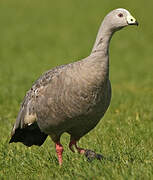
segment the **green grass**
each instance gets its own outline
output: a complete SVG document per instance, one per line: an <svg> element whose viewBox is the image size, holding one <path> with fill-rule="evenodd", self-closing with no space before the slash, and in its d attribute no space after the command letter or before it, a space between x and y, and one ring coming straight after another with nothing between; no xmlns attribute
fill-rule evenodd
<svg viewBox="0 0 153 180"><path fill-rule="evenodd" d="M153 37L152 8L153 4L151 1L147 2L145 0L125 1L118 0L114 1L106 0L102 1L80 0L74 1L68 0L62 1L44 0L28 0L24 1L18 0L1 0L0 11L0 132L0 179L8 180L23 179L40 179L44 180L51 179L102 180L135 180L146 180L153 179L153 85L152 81L153 73L152 66L153 68ZM79 145L88 148L92 149L104 155L106 159L102 161L94 161L90 163L82 156L71 153L68 147L69 138L67 134L63 135L61 140L65 149L63 157L64 162L62 167L58 166L56 155L53 142L48 138L46 142L40 147L35 147L27 148L23 145L19 143L15 144L8 144L11 129L18 113L20 104L26 92L31 86L34 81L45 71L55 66L75 61L84 57L89 54L95 39L97 31L103 17L112 9L122 7L129 9L138 20L141 26L137 27L128 27L114 35L111 43L110 54L110 77L112 84L113 95L110 107L105 116L95 129L81 139Z"/></svg>

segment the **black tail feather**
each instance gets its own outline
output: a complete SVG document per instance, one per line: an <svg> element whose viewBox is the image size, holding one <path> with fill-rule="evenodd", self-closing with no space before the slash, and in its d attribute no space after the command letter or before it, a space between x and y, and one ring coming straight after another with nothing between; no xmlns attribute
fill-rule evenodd
<svg viewBox="0 0 153 180"><path fill-rule="evenodd" d="M31 125L26 127L22 129L19 128L15 130L15 132L12 136L9 142L9 143L16 142L21 142L25 145L29 147L33 145L36 145L41 146L44 142L46 139L48 135L44 134L46 133L41 132L40 128L38 127L37 123L33 123L35 124L31 124Z"/></svg>

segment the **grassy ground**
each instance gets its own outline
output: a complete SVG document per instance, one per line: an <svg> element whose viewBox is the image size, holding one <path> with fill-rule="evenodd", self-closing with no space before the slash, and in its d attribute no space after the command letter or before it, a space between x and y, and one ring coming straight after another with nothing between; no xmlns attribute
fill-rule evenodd
<svg viewBox="0 0 153 180"><path fill-rule="evenodd" d="M153 25L151 17L153 16L152 8L153 3L142 0L128 1L124 2L120 0L113 1L107 0L102 1L80 0L74 1L68 0L62 1L44 0L46 1L36 0L31 1L11 0L1 0L0 11L0 132L0 179L12 180L19 179L40 179L44 180L51 179L92 179L117 180L128 179L146 180L153 179L153 85L152 81L153 73L152 69L153 65ZM49 137L42 147L36 147L26 148L22 143L8 145L11 129L17 115L20 104L26 91L30 88L32 83L45 71L57 65L72 62L84 57L89 54L95 39L96 34L102 19L107 12L118 7L128 8L140 23L140 27L129 27L115 34L114 38L112 39L110 53L110 78L112 83L113 95L110 108L103 119L94 130L82 138L79 144L84 147L92 149L104 155L107 159L101 162L95 161L88 163L84 157L70 152L67 146L69 139L67 134L62 135L62 142L65 149L63 166L59 167L57 161L54 146Z"/></svg>

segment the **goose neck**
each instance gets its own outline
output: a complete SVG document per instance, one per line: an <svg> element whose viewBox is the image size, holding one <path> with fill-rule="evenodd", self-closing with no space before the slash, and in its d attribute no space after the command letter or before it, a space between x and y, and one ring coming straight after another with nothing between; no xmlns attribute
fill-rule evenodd
<svg viewBox="0 0 153 180"><path fill-rule="evenodd" d="M112 37L113 33L113 31L107 27L107 25L105 22L103 23L102 24L97 35L95 43L92 50L91 54L94 53L100 52L104 55L108 55L109 51L109 47L110 41Z"/></svg>

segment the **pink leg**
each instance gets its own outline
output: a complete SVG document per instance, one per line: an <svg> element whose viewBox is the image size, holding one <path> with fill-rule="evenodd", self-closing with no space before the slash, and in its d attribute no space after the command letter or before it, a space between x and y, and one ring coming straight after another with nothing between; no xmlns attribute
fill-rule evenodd
<svg viewBox="0 0 153 180"><path fill-rule="evenodd" d="M74 141L70 141L69 145L69 149L74 153L76 152L74 150L73 147L76 143L76 141L72 140Z"/></svg>
<svg viewBox="0 0 153 180"><path fill-rule="evenodd" d="M96 159L101 160L105 158L101 155L99 154L98 154L93 151L88 149L84 149L77 146L77 140L76 140L72 137L71 137L69 145L70 150L73 152L75 152L73 148L73 146L76 148L78 153L83 154L84 154L88 161L93 161L91 160Z"/></svg>
<svg viewBox="0 0 153 180"><path fill-rule="evenodd" d="M64 149L63 148L63 147L60 142L56 142L55 147L56 145L56 152L58 157L59 165L62 165L62 154Z"/></svg>
<svg viewBox="0 0 153 180"><path fill-rule="evenodd" d="M76 143L78 141L74 140L71 140L69 144L69 147L72 152L75 152L73 148L74 145L76 149L77 149L78 153L83 154L85 153L85 149L78 147Z"/></svg>

